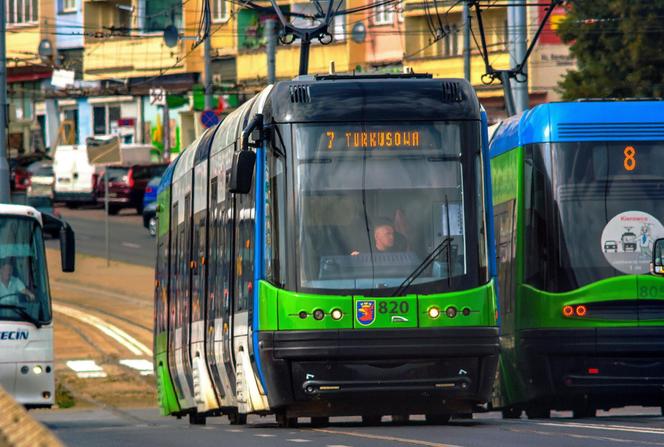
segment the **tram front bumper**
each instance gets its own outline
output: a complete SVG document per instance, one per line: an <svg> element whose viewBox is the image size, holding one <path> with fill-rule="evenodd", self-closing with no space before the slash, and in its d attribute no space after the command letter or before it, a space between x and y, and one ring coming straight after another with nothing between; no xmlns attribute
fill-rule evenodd
<svg viewBox="0 0 664 447"><path fill-rule="evenodd" d="M472 328L344 330L330 331L295 331L263 332L259 334L260 351L270 406L274 408L309 402L327 402L328 413L335 414L334 405L339 404L338 414L348 414L343 405L359 410L364 405L370 406L395 404L406 411L428 410L422 406L437 406L439 411L442 402L463 402L462 409L488 401L497 365L499 350L498 327L474 327Z"/></svg>
<svg viewBox="0 0 664 447"><path fill-rule="evenodd" d="M554 408L565 409L560 405L567 406L590 400L599 408L638 404L642 405L653 404L660 405L664 400L664 327L634 327L628 328L554 329L535 329L521 331L520 342L522 355L520 360L521 370L525 372L524 381L529 384L529 394L531 398L551 401Z"/></svg>

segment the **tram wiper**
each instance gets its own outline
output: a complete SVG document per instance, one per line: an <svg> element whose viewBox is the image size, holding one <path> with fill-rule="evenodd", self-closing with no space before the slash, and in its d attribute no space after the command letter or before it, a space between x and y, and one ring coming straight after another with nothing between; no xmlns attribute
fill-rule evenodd
<svg viewBox="0 0 664 447"><path fill-rule="evenodd" d="M452 237L447 237L440 242L410 274L405 279L392 295L394 298L402 293L412 284L414 280L422 274L425 270L435 259L439 255L445 250L449 250L450 245L452 241Z"/></svg>
<svg viewBox="0 0 664 447"><path fill-rule="evenodd" d="M33 324L38 328L42 328L42 323L27 312L23 307L16 305L0 304L0 309L11 309L15 311L29 322Z"/></svg>

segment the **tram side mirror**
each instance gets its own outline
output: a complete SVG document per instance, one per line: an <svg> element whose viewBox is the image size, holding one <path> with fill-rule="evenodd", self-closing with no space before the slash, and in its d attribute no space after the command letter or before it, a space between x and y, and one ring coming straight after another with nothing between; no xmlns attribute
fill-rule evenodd
<svg viewBox="0 0 664 447"><path fill-rule="evenodd" d="M61 263L62 272L75 272L75 237L74 232L69 224L63 221L60 231L60 241Z"/></svg>
<svg viewBox="0 0 664 447"><path fill-rule="evenodd" d="M233 162L229 182L229 192L237 194L248 194L251 189L256 158L255 152L248 150L243 150L234 154Z"/></svg>
<svg viewBox="0 0 664 447"><path fill-rule="evenodd" d="M655 275L660 276L664 276L664 238L660 238L655 241L653 248L653 257L651 265L651 272Z"/></svg>

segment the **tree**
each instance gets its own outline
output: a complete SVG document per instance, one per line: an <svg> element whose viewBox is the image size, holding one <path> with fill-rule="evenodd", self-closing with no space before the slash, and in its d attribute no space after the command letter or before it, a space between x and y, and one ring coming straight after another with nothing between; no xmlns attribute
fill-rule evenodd
<svg viewBox="0 0 664 447"><path fill-rule="evenodd" d="M577 62L578 70L569 71L558 85L564 99L593 98L661 97L664 92L664 0L580 0L575 2L565 19L561 22L558 32L564 43L571 44L570 50Z"/></svg>

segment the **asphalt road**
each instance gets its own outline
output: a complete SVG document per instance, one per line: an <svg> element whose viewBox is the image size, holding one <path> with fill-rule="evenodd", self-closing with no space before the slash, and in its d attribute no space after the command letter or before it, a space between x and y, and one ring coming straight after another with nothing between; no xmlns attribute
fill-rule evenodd
<svg viewBox="0 0 664 447"><path fill-rule="evenodd" d="M225 418L209 418L207 426L190 426L186 420L159 416L157 409L135 410L97 409L89 410L39 411L32 413L69 446L142 446L224 446L261 447L305 445L332 447L382 447L405 446L449 447L455 446L472 447L511 447L520 446L561 447L664 446L664 418L660 417L659 409L634 407L610 412L593 419L571 419L567 413L561 413L548 420L501 420L497 413L475 415L475 419L455 421L443 426L426 426L420 418L405 425L394 425L386 418L381 426L363 427L358 419L333 419L330 427L314 428L305 423L294 429L278 429L272 417L250 417L246 426L230 426Z"/></svg>
<svg viewBox="0 0 664 447"><path fill-rule="evenodd" d="M111 259L124 262L148 266L154 266L155 258L155 238L151 237L143 226L142 217L136 214L131 210L123 210L121 214L116 216L109 216L110 242L110 251ZM84 208L72 210L65 208L57 208L63 217L73 228L76 238L77 253L105 257L106 253L105 232L105 215L102 209ZM58 240L47 240L47 247L58 247Z"/></svg>

